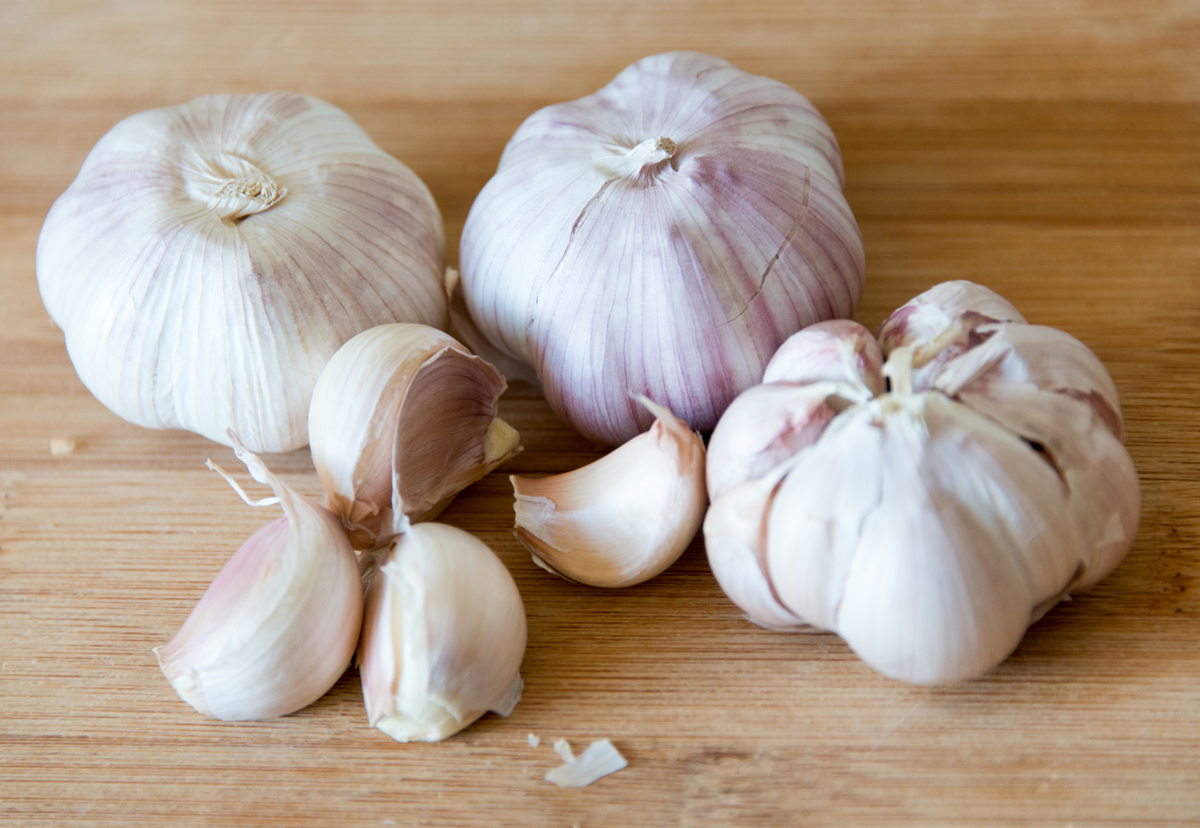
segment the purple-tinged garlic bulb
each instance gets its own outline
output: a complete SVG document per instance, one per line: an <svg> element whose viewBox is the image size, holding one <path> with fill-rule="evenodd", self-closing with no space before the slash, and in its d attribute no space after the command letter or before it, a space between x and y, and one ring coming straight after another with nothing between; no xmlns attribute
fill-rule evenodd
<svg viewBox="0 0 1200 828"><path fill-rule="evenodd" d="M845 323L839 330L845 346L831 349L827 338L802 332L780 350L791 368L776 381L749 390L736 400L709 440L708 471L712 503L704 528L711 566L727 595L755 622L772 629L822 629L836 631L869 665L894 678L922 684L949 683L981 675L1011 654L1027 629L1058 601L1101 580L1117 566L1133 543L1140 517L1140 488L1135 468L1123 444L1124 427L1116 389L1104 366L1082 343L1060 330L1027 324L1015 308L991 291L965 281L939 285L908 303L884 323L879 340L886 362L857 361L853 372L829 373L829 353L869 353L862 328Z"/></svg>
<svg viewBox="0 0 1200 828"><path fill-rule="evenodd" d="M722 59L698 53L675 52L647 57L624 70L607 87L579 100L548 107L530 116L510 139L495 175L475 201L463 231L460 260L466 305L482 336L499 352L532 366L554 411L588 438L610 445L622 444L654 422L629 394L645 395L701 431L710 431L734 396L761 380L768 359L790 334L814 322L853 314L864 283L864 254L858 227L843 194L843 167L833 131L809 101L781 82L743 72Z"/></svg>

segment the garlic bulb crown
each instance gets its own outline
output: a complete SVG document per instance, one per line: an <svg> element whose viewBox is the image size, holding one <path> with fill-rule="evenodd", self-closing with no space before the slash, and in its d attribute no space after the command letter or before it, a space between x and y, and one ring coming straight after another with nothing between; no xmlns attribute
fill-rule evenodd
<svg viewBox="0 0 1200 828"><path fill-rule="evenodd" d="M686 51L648 57L623 70L606 88L579 100L549 107L530 116L509 141L496 174L476 199L463 230L460 259L466 304L480 331L500 351L533 367L553 410L587 437L608 444L622 444L654 421L629 398L629 390L656 400L700 431L710 430L728 403L741 391L759 381L768 358L790 333L817 321L852 314L864 283L864 255L859 231L843 193L843 169L835 136L810 101L780 82L744 73L720 58Z"/></svg>
<svg viewBox="0 0 1200 828"><path fill-rule="evenodd" d="M1027 627L1067 594L1098 582L1120 562L1133 541L1141 512L1137 473L1122 443L1123 427L1115 386L1100 361L1082 343L1059 330L1028 324L1005 299L976 284L957 282L937 286L896 312L881 328L882 368L866 359L862 384L828 379L829 345L820 335L799 339L788 350L795 377L814 376L817 381L781 379L743 394L718 426L710 440L709 481L713 503L704 527L710 562L723 589L753 620L769 628L815 628L837 631L866 662L890 676L924 684L954 682L991 670L1015 648ZM864 330L843 323L844 352L854 352ZM864 399L861 387L879 387L886 377L889 392ZM805 342L813 364L805 368Z"/></svg>
<svg viewBox="0 0 1200 828"><path fill-rule="evenodd" d="M276 494L251 505L279 504L286 514L248 538L219 573L176 635L166 644L155 649L161 669L181 698L201 713L225 720L265 719L287 714L307 706L326 692L348 668L358 638L363 610L362 588L357 560L336 516L299 495L268 471L257 457L243 450L235 441L236 451L257 481L270 485ZM242 498L250 500L230 479Z"/></svg>
<svg viewBox="0 0 1200 828"><path fill-rule="evenodd" d="M304 446L309 398L321 368L340 345L361 330L394 320L445 326L448 311L443 287L444 239L440 214L427 188L407 167L380 149L344 112L318 99L290 93L205 96L184 105L139 113L120 122L94 146L75 181L51 208L38 241L38 285L48 312L64 332L68 352L82 381L108 408L136 424L156 428L184 428L222 443L232 428L251 450L276 452Z"/></svg>
<svg viewBox="0 0 1200 828"><path fill-rule="evenodd" d="M510 477L515 491L516 535L540 566L570 580L599 587L624 587L640 583L661 573L680 557L701 526L707 501L705 489L705 451L702 439L667 409L641 396L636 400L656 416L654 426L590 465L559 475L542 478Z"/></svg>
<svg viewBox="0 0 1200 828"><path fill-rule="evenodd" d="M372 328L353 337L334 354L317 382L309 411L309 440L314 464L328 495L328 506L339 514L346 525L366 532L372 539L386 533L392 522L392 511L416 521L436 516L458 492L521 450L517 432L497 416L498 401L507 384L497 370L445 333L424 325L397 323Z"/></svg>
<svg viewBox="0 0 1200 828"><path fill-rule="evenodd" d="M437 523L411 525L401 518L399 536L371 576L357 659L370 723L398 741L438 741L459 732L489 710L508 716L520 698L522 686L519 670L526 644L526 621L520 595L508 570L487 546L463 530Z"/></svg>

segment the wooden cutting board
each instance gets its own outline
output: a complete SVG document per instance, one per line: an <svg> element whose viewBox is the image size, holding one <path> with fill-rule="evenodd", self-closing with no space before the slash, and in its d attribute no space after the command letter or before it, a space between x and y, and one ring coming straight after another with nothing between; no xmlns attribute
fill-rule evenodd
<svg viewBox="0 0 1200 828"><path fill-rule="evenodd" d="M1200 825L1200 99L1200 5L1184 2L975 2L341 3L103 3L8 0L0 13L0 824L593 826L926 825ZM1036 623L1013 656L987 677L950 688L913 688L876 675L834 635L776 635L747 624L714 583L698 541L667 574L636 588L606 592L568 584L536 568L511 535L511 493L504 473L564 472L601 455L558 421L535 391L512 388L501 414L521 432L526 452L461 496L443 517L491 544L512 571L526 602L530 633L524 698L510 719L489 716L445 743L400 745L367 726L355 670L312 707L277 721L232 725L205 720L180 701L160 674L150 649L170 638L231 552L274 513L245 507L203 461L236 467L231 451L189 434L140 430L105 410L80 384L36 291L33 255L42 218L95 141L122 116L211 92L292 89L334 101L427 181L445 215L452 259L466 213L518 123L540 106L589 94L638 57L678 47L711 52L801 89L826 115L843 145L848 197L865 237L869 282L857 318L872 328L907 298L942 280L965 277L998 289L1034 322L1063 328L1086 342L1109 366L1121 394L1144 498L1141 534L1115 574ZM627 756L630 767L583 790L560 790L542 780L563 736L579 748L606 736ZM269 458L290 484L314 496L319 488L306 451ZM74 453L51 456L53 437L73 439Z"/></svg>

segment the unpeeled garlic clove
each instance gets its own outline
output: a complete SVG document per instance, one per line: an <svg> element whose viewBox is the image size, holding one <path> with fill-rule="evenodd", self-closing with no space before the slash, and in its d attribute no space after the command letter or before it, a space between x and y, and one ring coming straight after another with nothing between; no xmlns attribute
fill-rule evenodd
<svg viewBox="0 0 1200 828"><path fill-rule="evenodd" d="M701 438L668 410L641 396L636 399L657 417L652 427L594 463L564 474L538 479L511 477L515 492L516 534L541 566L572 581L600 587L624 587L640 583L660 573L677 560L701 526L707 500L705 485L705 450Z"/></svg>
<svg viewBox="0 0 1200 828"><path fill-rule="evenodd" d="M257 481L271 486L276 496L252 505L280 504L286 515L262 528L246 541L221 570L177 634L166 644L154 649L162 671L182 699L201 713L225 720L265 719L288 714L309 705L333 686L349 665L358 637L363 609L362 586L356 558L336 515L300 496L268 471L257 457L243 450L235 441L235 451Z"/></svg>
<svg viewBox="0 0 1200 828"><path fill-rule="evenodd" d="M762 383L767 384L778 382L807 383L829 381L852 384L861 389L861 400L885 393L885 385L882 372L883 358L876 340L865 327L851 320L837 319L814 324L792 335L782 344L765 367Z"/></svg>
<svg viewBox="0 0 1200 828"><path fill-rule="evenodd" d="M390 523L389 506L416 521L433 517L460 491L520 450L518 433L496 416L499 398L507 385L497 370L445 333L423 325L397 323L369 329L353 337L331 358L316 385L309 414L309 440L314 463L327 493L328 504L348 526L363 527L370 535L379 536Z"/></svg>
<svg viewBox="0 0 1200 828"><path fill-rule="evenodd" d="M526 621L521 597L508 570L490 549L468 533L450 526L433 523L410 525L402 519L399 537L370 576L358 660L369 723L398 741L437 741L455 734L491 709L507 717L519 700L522 686L519 670L526 644Z"/></svg>
<svg viewBox="0 0 1200 828"><path fill-rule="evenodd" d="M783 605L767 577L765 568L767 521L774 495L789 465L784 463L766 475L743 482L715 497L702 523L708 560L713 573L725 594L746 614L747 619L764 628L775 630L806 629L810 626Z"/></svg>

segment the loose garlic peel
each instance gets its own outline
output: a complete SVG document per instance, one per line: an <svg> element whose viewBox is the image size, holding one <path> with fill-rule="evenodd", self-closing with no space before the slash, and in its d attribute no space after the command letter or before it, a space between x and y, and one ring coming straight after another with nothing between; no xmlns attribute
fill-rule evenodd
<svg viewBox="0 0 1200 828"><path fill-rule="evenodd" d="M278 503L286 513L251 536L224 566L171 642L154 649L163 673L182 699L201 713L227 721L270 718L290 713L309 705L333 686L349 665L359 634L363 608L362 587L355 555L336 516L299 495L268 471L256 456L243 450L234 438L236 452L256 480L272 487L275 497L252 502L234 481L213 465L250 505L264 506Z"/></svg>
<svg viewBox="0 0 1200 828"><path fill-rule="evenodd" d="M865 279L861 234L843 194L843 168L835 136L810 101L780 82L744 73L722 59L689 51L650 56L623 70L608 86L582 99L546 108L530 116L510 139L496 173L476 199L463 229L460 260L465 304L481 335L510 359L533 367L553 410L580 433L606 445L620 445L650 425L653 419L628 397L629 388L654 399L699 430L709 431L737 393L760 381L767 359L789 334L816 321L852 315Z"/></svg>
<svg viewBox="0 0 1200 828"><path fill-rule="evenodd" d="M433 523L410 525L401 520L399 537L370 578L358 658L369 723L399 741L438 741L459 732L489 710L508 716L520 698L522 686L519 670L526 644L526 623L522 601L510 574L494 553L474 537L454 527Z"/></svg>
<svg viewBox="0 0 1200 828"><path fill-rule="evenodd" d="M326 361L350 336L378 324L403 320L444 327L448 313L443 285L444 239L441 217L429 190L408 168L379 148L342 110L315 98L280 92L254 95L210 95L180 106L143 112L121 121L94 146L75 181L52 206L38 239L37 282L48 313L64 332L68 352L82 381L102 403L127 420L152 428L185 428L222 443L231 428L252 451L278 452L306 444L306 415L313 388Z"/></svg>
<svg viewBox="0 0 1200 828"><path fill-rule="evenodd" d="M866 662L889 676L923 684L949 683L979 675L997 665L1016 647L1026 628L1065 595L1096 583L1120 563L1136 533L1141 505L1137 473L1120 439L1123 429L1115 387L1100 361L1082 344L1060 331L1027 324L1005 300L981 286L960 282L940 285L909 303L884 324L881 337L890 392L845 408L826 423L814 423L821 436L765 472L731 486L716 496L704 529L711 564L722 587L753 621L771 628L813 627L837 631ZM730 476L718 440L732 440L719 425L710 442L710 479ZM824 358L813 338L813 360ZM824 380L805 386L820 394ZM789 357L803 364L803 348ZM845 336L862 335L847 326ZM741 469L754 464L739 457Z"/></svg>
<svg viewBox="0 0 1200 828"><path fill-rule="evenodd" d="M309 414L309 441L314 463L327 493L328 504L348 526L359 528L370 537L354 539L369 547L391 524L391 509L416 521L433 517L459 492L520 450L518 433L496 416L499 398L507 385L499 372L448 335L427 326L399 323L369 329L352 338L333 356L317 382Z"/></svg>
<svg viewBox="0 0 1200 828"><path fill-rule="evenodd" d="M705 452L702 440L667 409L639 396L637 401L656 416L654 426L590 465L564 474L536 479L511 476L515 494L516 537L528 548L539 565L570 580L598 587L624 587L640 583L662 572L679 558L701 526L707 499L705 488Z"/></svg>

